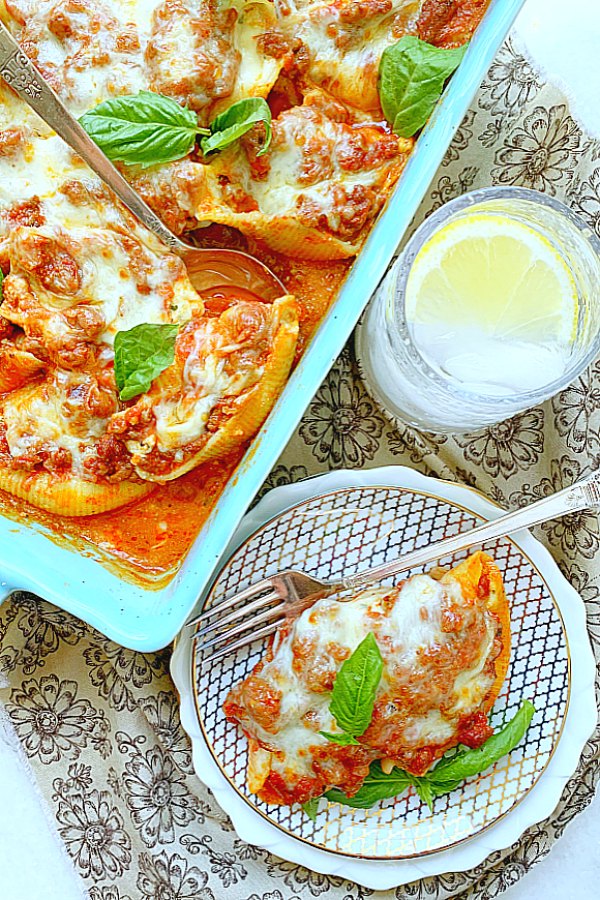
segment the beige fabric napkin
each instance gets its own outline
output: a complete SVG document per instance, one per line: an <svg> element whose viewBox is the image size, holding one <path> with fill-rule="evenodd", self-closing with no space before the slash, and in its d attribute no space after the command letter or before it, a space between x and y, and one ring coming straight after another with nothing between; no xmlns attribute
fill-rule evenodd
<svg viewBox="0 0 600 900"><path fill-rule="evenodd" d="M342 879L312 873L240 841L228 820L193 773L189 744L179 724L177 699L167 670L169 651L144 655L123 649L64 612L25 594L0 607L0 668L8 682L0 692L66 848L93 900L219 900L226 894L230 900L340 900L467 897L488 898L500 893L546 854L567 823L589 802L600 773L600 732L588 743L580 766L551 818L529 830L515 845L492 856L473 871L446 875L378 894ZM297 432L268 479L263 490L329 469L401 464L479 488L504 506L517 506L556 491L600 464L600 363L551 401L501 424L454 439L391 426L362 387L349 346L315 396ZM443 161L415 221L466 190L491 184L516 184L543 190L570 203L600 233L600 143L587 138L571 115L565 98L543 82L511 39L500 51ZM600 660L600 532L596 515L580 511L540 527L538 533L587 603L590 634Z"/></svg>

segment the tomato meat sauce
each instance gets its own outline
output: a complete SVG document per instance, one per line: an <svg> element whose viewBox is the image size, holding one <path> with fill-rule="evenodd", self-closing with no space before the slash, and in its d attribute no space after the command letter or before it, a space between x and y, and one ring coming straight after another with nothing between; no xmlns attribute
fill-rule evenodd
<svg viewBox="0 0 600 900"><path fill-rule="evenodd" d="M175 575L243 455L243 448L222 459L205 463L186 475L164 485L157 485L155 490L138 502L102 514L74 517L60 516L46 512L0 490L0 512L15 521L38 523L44 527L49 537L57 543L95 559L120 577L149 589L162 589Z"/></svg>

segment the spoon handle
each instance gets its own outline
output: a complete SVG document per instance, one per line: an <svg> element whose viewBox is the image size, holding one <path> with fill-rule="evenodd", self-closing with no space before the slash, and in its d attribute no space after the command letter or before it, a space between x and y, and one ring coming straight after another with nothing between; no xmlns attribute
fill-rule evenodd
<svg viewBox="0 0 600 900"><path fill-rule="evenodd" d="M184 247L129 184L68 110L26 55L4 25L0 21L0 75L25 103L41 117L87 164L137 218L165 244L177 253Z"/></svg>

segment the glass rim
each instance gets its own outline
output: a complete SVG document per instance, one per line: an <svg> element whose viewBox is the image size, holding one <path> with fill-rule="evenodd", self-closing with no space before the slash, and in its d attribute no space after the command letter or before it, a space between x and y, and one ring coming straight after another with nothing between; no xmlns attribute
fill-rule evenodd
<svg viewBox="0 0 600 900"><path fill-rule="evenodd" d="M399 257L399 270L394 291L395 299L402 302L395 302L395 316L400 316L400 323L410 338L410 350L425 368L428 377L445 390L449 391L459 400L470 400L482 406L489 405L497 407L501 405L518 403L526 408L530 408L561 391L593 362L600 352L600 329L590 343L590 347L581 359L569 366L560 377L548 383L542 388L531 389L508 395L480 394L457 386L455 382L444 378L433 367L417 346L411 334L404 314L407 282L414 260L421 249L434 233L453 214L490 199L516 199L547 207L565 216L582 234L589 242L600 264L600 240L590 225L563 202L533 189L510 186L491 186L470 191L448 201L428 216L417 228L408 240Z"/></svg>

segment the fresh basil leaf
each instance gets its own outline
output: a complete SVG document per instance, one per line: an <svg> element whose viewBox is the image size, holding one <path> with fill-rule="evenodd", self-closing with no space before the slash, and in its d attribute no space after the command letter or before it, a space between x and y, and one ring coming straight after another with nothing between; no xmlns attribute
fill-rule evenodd
<svg viewBox="0 0 600 900"><path fill-rule="evenodd" d="M442 92L445 81L459 65L465 53L466 45L453 49L438 48L412 35L406 35L383 52L379 70L379 97L384 114L396 134L402 137L411 137L427 122Z"/></svg>
<svg viewBox="0 0 600 900"><path fill-rule="evenodd" d="M125 401L149 390L153 380L174 361L175 343L179 328L178 324L141 324L129 330L117 332L114 343L114 360L115 380L120 392L120 399Z"/></svg>
<svg viewBox="0 0 600 900"><path fill-rule="evenodd" d="M340 790L335 788L326 792L325 797L332 802L338 802L350 807L366 809L371 807L378 801L394 797L400 794L412 784L411 776L403 770L394 768L390 774L385 774L382 769L379 760L371 764L369 773L357 793L350 797Z"/></svg>
<svg viewBox="0 0 600 900"><path fill-rule="evenodd" d="M481 773L510 752L520 743L531 723L535 710L531 701L525 700L513 718L489 738L478 748L472 749L466 748L459 751L452 756L443 758L424 778L428 779L436 796L452 791L465 779Z"/></svg>
<svg viewBox="0 0 600 900"><path fill-rule="evenodd" d="M316 821L318 810L319 798L312 798L301 805L303 810L306 814L312 821Z"/></svg>
<svg viewBox="0 0 600 900"><path fill-rule="evenodd" d="M452 751L440 760L430 772L423 776L414 776L396 767L390 774L384 774L379 761L373 762L362 786L353 797L349 797L338 789L331 789L324 794L328 800L357 808L369 808L380 800L397 796L412 785L421 800L432 808L434 799L455 789L467 778L481 773L510 752L520 743L531 722L535 710L531 701L524 701L515 716L504 727L489 738L480 748L474 749L465 748Z"/></svg>
<svg viewBox="0 0 600 900"><path fill-rule="evenodd" d="M244 135L258 122L264 122L266 130L266 139L263 147L257 155L261 157L268 149L272 136L270 108L265 100L259 97L254 97L241 100L233 104L210 123L210 135L202 138L200 142L203 153L207 154L225 148Z"/></svg>
<svg viewBox="0 0 600 900"><path fill-rule="evenodd" d="M349 658L344 661L335 679L329 709L340 729L350 735L359 736L363 734L370 724L377 690L383 670L383 661L374 635L370 632L357 647Z"/></svg>
<svg viewBox="0 0 600 900"><path fill-rule="evenodd" d="M320 731L319 734L331 742L341 745L347 746L350 745L359 745L359 741L352 735L344 732L340 733L331 733Z"/></svg>
<svg viewBox="0 0 600 900"><path fill-rule="evenodd" d="M272 135L270 110L264 98L246 98L235 103L215 118L208 129L198 127L197 116L192 110L182 107L170 97L147 91L141 91L135 95L127 95L104 101L81 117L80 122L90 136L111 160L118 160L130 165L137 165L143 168L167 163L185 157L193 148L198 134L202 135L201 146L205 154L223 149L239 138L258 122L264 122L266 130L265 144L258 155L265 153L270 145Z"/></svg>
<svg viewBox="0 0 600 900"><path fill-rule="evenodd" d="M411 776L411 783L414 787L417 794L422 802L427 804L433 811L433 802L436 795L429 781L426 776L421 777Z"/></svg>
<svg viewBox="0 0 600 900"><path fill-rule="evenodd" d="M119 160L127 164L145 167L167 163L184 157L193 149L198 133L208 134L208 130L198 128L197 116L192 110L182 107L170 97L143 90L135 95L126 95L104 101L81 117L80 122L89 135L111 160Z"/></svg>

